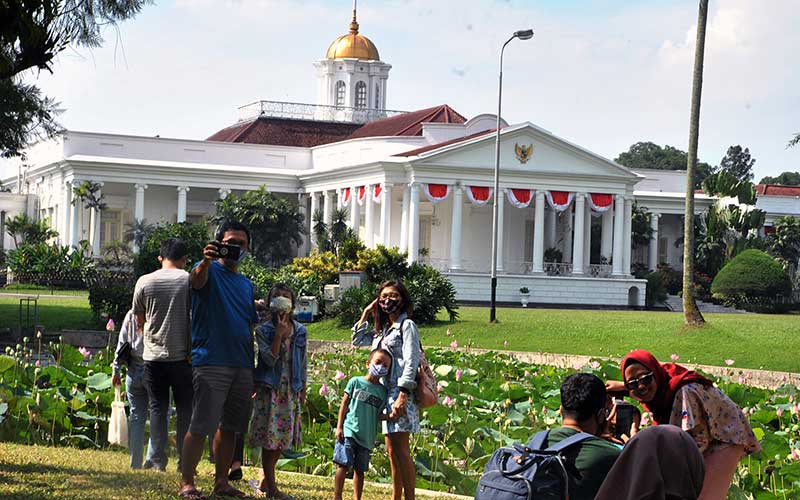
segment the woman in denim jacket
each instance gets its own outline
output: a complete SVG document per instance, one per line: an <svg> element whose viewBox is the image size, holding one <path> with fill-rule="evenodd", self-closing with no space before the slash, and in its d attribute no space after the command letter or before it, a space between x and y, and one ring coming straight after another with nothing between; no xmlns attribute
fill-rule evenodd
<svg viewBox="0 0 800 500"><path fill-rule="evenodd" d="M301 440L302 405L305 401L307 378L307 332L304 326L291 318L295 303L295 293L285 284L277 284L270 290L267 300L271 314L270 319L257 328L258 360L254 375L256 390L250 433L250 446L262 448L262 464L265 476L258 488L270 498L281 499L292 498L278 490L275 479L275 466L284 449L299 447ZM291 300L291 310L282 309L280 298Z"/></svg>
<svg viewBox="0 0 800 500"><path fill-rule="evenodd" d="M354 346L369 346L373 349L380 348L386 349L392 355L392 366L389 377L380 380L387 388L388 400L386 410L388 421L384 421L383 428L392 471L393 500L412 500L415 496L416 471L409 444L410 433L420 432L419 413L414 397L417 372L421 355L419 333L415 323L411 320L412 304L408 290L398 281L386 281L379 286L378 297L364 309L360 319L353 328L352 342ZM373 329L367 322L370 314L373 318Z"/></svg>

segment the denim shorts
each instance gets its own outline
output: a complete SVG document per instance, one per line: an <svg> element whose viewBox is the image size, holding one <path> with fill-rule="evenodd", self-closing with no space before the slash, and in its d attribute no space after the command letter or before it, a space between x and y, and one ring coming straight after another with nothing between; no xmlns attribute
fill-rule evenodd
<svg viewBox="0 0 800 500"><path fill-rule="evenodd" d="M333 462L341 466L354 469L359 472L366 472L369 468L370 455L371 451L360 445L353 438L345 437L343 442L337 440L334 449Z"/></svg>

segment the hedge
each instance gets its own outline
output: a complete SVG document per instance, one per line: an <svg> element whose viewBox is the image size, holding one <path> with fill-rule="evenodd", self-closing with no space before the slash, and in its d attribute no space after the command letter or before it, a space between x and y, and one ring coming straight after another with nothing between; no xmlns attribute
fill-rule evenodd
<svg viewBox="0 0 800 500"><path fill-rule="evenodd" d="M713 281L711 286L711 290L715 297L721 298L728 303L740 307L747 307L748 303L757 303L762 306L765 302L780 302L780 298L790 295L792 287L791 282L778 261L761 250L750 249L741 253L722 268Z"/></svg>

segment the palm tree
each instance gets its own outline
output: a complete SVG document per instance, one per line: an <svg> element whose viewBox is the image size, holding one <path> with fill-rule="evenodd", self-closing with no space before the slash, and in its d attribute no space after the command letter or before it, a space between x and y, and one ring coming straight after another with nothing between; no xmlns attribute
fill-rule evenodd
<svg viewBox="0 0 800 500"><path fill-rule="evenodd" d="M694 269L694 248L695 244L694 223L694 177L697 161L700 108L702 88L702 79L704 59L704 50L708 8L708 0L700 0L696 38L696 48L693 75L689 143L687 165L684 225L683 293L683 306L685 323L690 326L701 326L706 322L697 306L693 293Z"/></svg>
<svg viewBox="0 0 800 500"><path fill-rule="evenodd" d="M789 142L787 146L787 148L796 146L796 145L800 144L800 133L797 133Z"/></svg>

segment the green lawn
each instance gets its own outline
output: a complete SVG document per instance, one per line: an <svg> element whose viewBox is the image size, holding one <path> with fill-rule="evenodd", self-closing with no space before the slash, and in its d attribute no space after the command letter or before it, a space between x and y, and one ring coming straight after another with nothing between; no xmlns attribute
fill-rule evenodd
<svg viewBox="0 0 800 500"><path fill-rule="evenodd" d="M41 295L38 302L39 308L39 324L44 325L47 332L53 332L65 329L89 329L97 327L94 320L86 298L63 299L49 298ZM5 297L0 296L0 328L15 327L19 321L19 298Z"/></svg>
<svg viewBox="0 0 800 500"><path fill-rule="evenodd" d="M666 362L672 353L679 354L680 361L723 366L725 359L733 359L736 367L800 372L800 315L728 314L706 314L707 326L694 330L683 329L683 313L638 311L570 310L544 309L499 309L497 315L500 322L494 325L488 324L488 308L464 307L460 310L460 319L453 324L442 320L435 325L421 328L422 342L428 346L448 346L455 339L461 347L468 344L480 348L620 357L634 348L646 348ZM350 340L350 329L338 327L333 319L308 326L311 339ZM445 335L449 328L453 336Z"/></svg>
<svg viewBox="0 0 800 500"><path fill-rule="evenodd" d="M129 469L129 457L126 452L115 451L81 450L70 448L58 448L0 443L0 498L10 500L48 500L175 499L180 477L175 472L161 473L150 471L133 471ZM279 485L288 493L303 500L328 500L332 497L333 478L282 473L278 472ZM213 466L203 459L199 467L198 486L203 492L209 493L212 488ZM366 484L364 494L364 500L384 500L390 497L390 491L381 486ZM245 466L245 481L235 482L236 487L249 492L247 481L258 477L258 469ZM345 491L348 499L352 493L352 486L348 483ZM442 496L434 497L421 496L421 498L447 498ZM214 499L232 498L213 496Z"/></svg>

